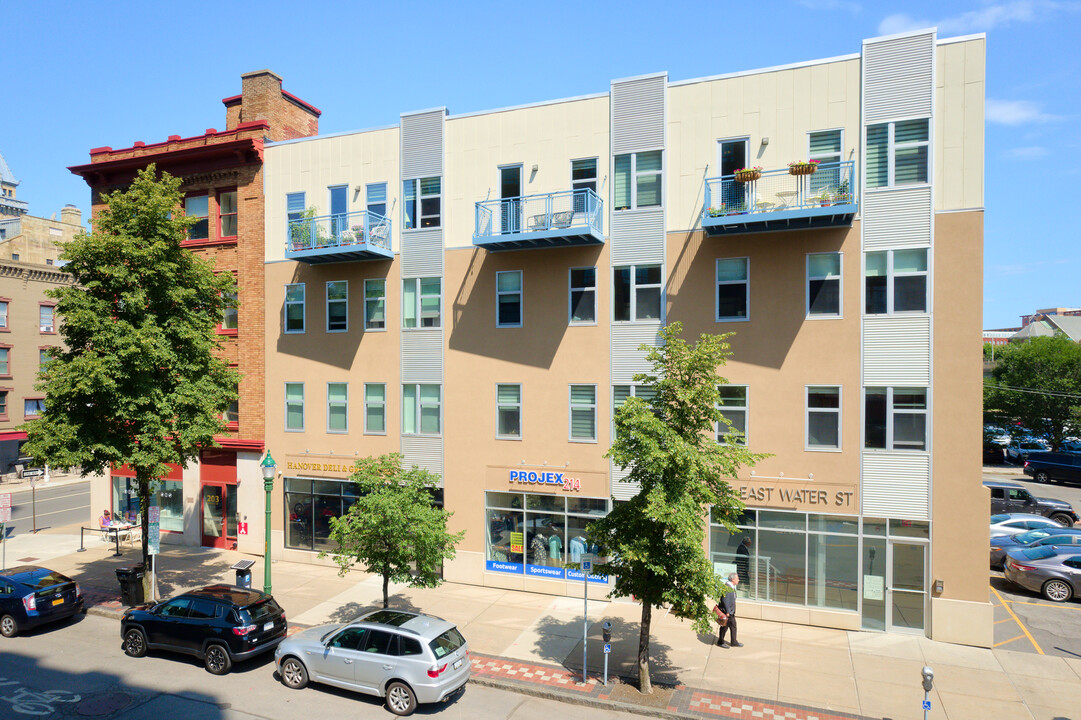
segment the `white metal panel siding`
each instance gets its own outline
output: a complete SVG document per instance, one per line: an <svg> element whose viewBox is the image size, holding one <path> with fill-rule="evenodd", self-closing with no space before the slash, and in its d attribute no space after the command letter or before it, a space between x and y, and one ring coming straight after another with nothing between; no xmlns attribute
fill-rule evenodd
<svg viewBox="0 0 1081 720"><path fill-rule="evenodd" d="M931 329L930 316L868 316L864 320L863 361L864 386L929 386L931 379Z"/></svg>
<svg viewBox="0 0 1081 720"><path fill-rule="evenodd" d="M439 476L437 487L443 487L443 438L426 436L401 436L401 450L403 457L402 467L409 468L415 465Z"/></svg>
<svg viewBox="0 0 1081 720"><path fill-rule="evenodd" d="M612 214L610 235L611 263L615 266L637 263L663 263L665 242L664 213L663 208L650 208L643 210L623 211Z"/></svg>
<svg viewBox="0 0 1081 720"><path fill-rule="evenodd" d="M662 326L660 321L639 323L615 324L611 325L611 381L612 385L631 384L635 374L648 371L652 369L645 359L646 353L638 348L643 344L660 346L660 339L658 334Z"/></svg>
<svg viewBox="0 0 1081 720"><path fill-rule="evenodd" d="M443 329L420 329L418 330L403 330L401 334L401 379L403 383L443 383Z"/></svg>
<svg viewBox="0 0 1081 720"><path fill-rule="evenodd" d="M871 124L906 117L930 115L932 111L933 93L933 69L935 46L935 33L929 33L868 43L863 46L864 100L864 124Z"/></svg>
<svg viewBox="0 0 1081 720"><path fill-rule="evenodd" d="M665 98L667 74L651 77L611 83L612 154L620 154L644 150L664 148Z"/></svg>
<svg viewBox="0 0 1081 720"><path fill-rule="evenodd" d="M443 231L440 227L436 229L408 230L401 233L401 249L400 253L401 267L401 276L405 278L426 277L440 277L444 274Z"/></svg>
<svg viewBox="0 0 1081 720"><path fill-rule="evenodd" d="M403 180L422 177L442 176L443 172L444 119L445 110L440 109L421 114L401 116L401 176Z"/></svg>
<svg viewBox="0 0 1081 720"><path fill-rule="evenodd" d="M868 452L863 454L863 472L861 492L863 514L870 516L929 521L930 455L923 453L904 453Z"/></svg>
<svg viewBox="0 0 1081 720"><path fill-rule="evenodd" d="M868 190L863 197L863 238L866 251L912 247L928 247L931 243L932 221L932 205L931 190L928 186L910 189Z"/></svg>
<svg viewBox="0 0 1081 720"><path fill-rule="evenodd" d="M617 500L628 500L634 497L640 490L640 484L636 482L631 483L627 482L621 482L621 480L629 475L629 470L625 469L620 469L610 462L611 490L611 495Z"/></svg>

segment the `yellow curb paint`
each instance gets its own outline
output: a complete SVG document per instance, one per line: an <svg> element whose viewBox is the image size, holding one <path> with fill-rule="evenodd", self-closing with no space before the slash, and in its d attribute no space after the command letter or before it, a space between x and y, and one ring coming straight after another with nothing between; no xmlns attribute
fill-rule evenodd
<svg viewBox="0 0 1081 720"><path fill-rule="evenodd" d="M991 587L991 590L1003 605L1014 620L1015 620L1022 631L1028 638L1038 653L1042 655L1046 654L1031 635L1026 627L1020 620L994 587Z"/></svg>

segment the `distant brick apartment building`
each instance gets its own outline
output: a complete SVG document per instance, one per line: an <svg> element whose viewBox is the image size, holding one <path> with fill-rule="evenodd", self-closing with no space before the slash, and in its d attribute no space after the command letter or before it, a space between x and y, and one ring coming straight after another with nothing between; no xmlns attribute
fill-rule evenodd
<svg viewBox="0 0 1081 720"><path fill-rule="evenodd" d="M226 110L226 130L207 129L203 134L185 138L175 134L156 144L137 142L127 148L98 147L90 150L90 163L69 168L91 187L93 212L102 208L102 194L129 185L137 172L154 162L158 170L181 178L185 214L199 218L183 245L214 264L217 273L230 273L236 280L238 304L226 312L218 329L225 357L241 374L238 403L228 412L228 434L217 439L222 448L203 452L198 463L186 468L176 467L162 483L157 500L161 508L161 528L168 542L246 549L248 538L260 549L259 534L238 535L238 525L260 510L263 490L258 466L263 448L264 347L263 234L264 226L263 143L317 135L320 110L281 89L281 78L267 69L242 75L242 93L222 100ZM121 468L113 470L108 481L92 484L92 508L110 507L114 512L129 513L137 509L131 473Z"/></svg>

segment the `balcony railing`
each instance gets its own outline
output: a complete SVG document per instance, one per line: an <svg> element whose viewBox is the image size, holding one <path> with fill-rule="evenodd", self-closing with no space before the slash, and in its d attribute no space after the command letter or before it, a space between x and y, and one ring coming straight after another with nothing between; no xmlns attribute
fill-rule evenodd
<svg viewBox="0 0 1081 720"><path fill-rule="evenodd" d="M741 182L733 175L709 178L705 182L705 202L702 221L703 228L711 235L850 225L858 207L858 186L853 160L819 164L816 171L809 175L792 175L787 168L763 171L757 180Z"/></svg>
<svg viewBox="0 0 1081 720"><path fill-rule="evenodd" d="M571 246L603 243L603 202L595 192L589 189L576 190L476 202L474 244L492 251Z"/></svg>
<svg viewBox="0 0 1081 720"><path fill-rule="evenodd" d="M287 258L314 264L355 260L392 259L391 236L392 225L390 219L370 211L357 212L298 219L288 223L288 229L285 254Z"/></svg>

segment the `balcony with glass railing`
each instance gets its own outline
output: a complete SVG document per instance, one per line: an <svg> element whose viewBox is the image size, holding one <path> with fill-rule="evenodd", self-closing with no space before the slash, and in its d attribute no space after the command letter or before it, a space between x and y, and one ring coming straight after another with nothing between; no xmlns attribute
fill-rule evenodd
<svg viewBox="0 0 1081 720"><path fill-rule="evenodd" d="M473 245L492 251L564 247L603 243L603 202L595 192L589 189L488 200L476 203Z"/></svg>
<svg viewBox="0 0 1081 720"><path fill-rule="evenodd" d="M393 259L393 252L391 246L391 219L370 211L359 211L348 213L296 219L288 223L285 253L286 258L312 264L339 262Z"/></svg>
<svg viewBox="0 0 1081 720"><path fill-rule="evenodd" d="M826 227L849 226L858 210L858 185L853 161L819 163L812 174L794 175L788 168L761 171L755 179L741 179L739 174L708 178L705 182L705 201L701 226L711 235L790 230Z"/></svg>

